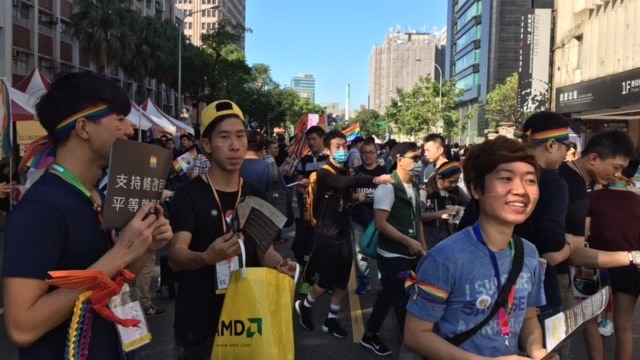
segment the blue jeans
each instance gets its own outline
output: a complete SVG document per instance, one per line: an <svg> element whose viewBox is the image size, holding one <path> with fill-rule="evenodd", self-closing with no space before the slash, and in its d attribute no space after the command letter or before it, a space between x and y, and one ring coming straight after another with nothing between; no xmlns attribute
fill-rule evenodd
<svg viewBox="0 0 640 360"><path fill-rule="evenodd" d="M353 221L352 222L352 229L353 233L352 239L354 246L354 253L356 269L356 274L359 280L363 278L369 279L370 275L369 276L370 270L369 265L368 258L361 254L360 247L360 242L363 236L365 229L365 227Z"/></svg>

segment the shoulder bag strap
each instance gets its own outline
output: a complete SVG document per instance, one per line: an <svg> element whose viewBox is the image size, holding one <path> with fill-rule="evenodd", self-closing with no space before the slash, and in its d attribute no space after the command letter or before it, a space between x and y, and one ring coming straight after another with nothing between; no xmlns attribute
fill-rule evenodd
<svg viewBox="0 0 640 360"><path fill-rule="evenodd" d="M494 304L488 316L482 321L471 329L447 339L446 340L455 345L458 346L465 342L486 325L497 313L500 307L505 306L508 300L508 296L518 277L522 269L524 260L524 252L522 239L514 235L514 260L506 281L500 292L497 300Z"/></svg>

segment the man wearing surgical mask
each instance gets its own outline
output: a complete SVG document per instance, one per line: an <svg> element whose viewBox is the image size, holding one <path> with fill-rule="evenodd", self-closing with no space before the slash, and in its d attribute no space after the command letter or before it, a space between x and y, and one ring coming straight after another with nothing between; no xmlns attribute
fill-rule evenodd
<svg viewBox="0 0 640 360"><path fill-rule="evenodd" d="M351 175L349 170L346 166L348 156L346 139L343 133L337 130L327 132L322 142L329 153L329 158L326 165L317 170L317 184L313 207L317 223L314 230L314 248L311 259L318 274L318 281L312 287L305 300L296 301L295 308L300 317L299 321L304 329L311 331L315 328L312 313L312 305L328 290L333 290L329 312L323 323L322 331L339 338L344 338L348 335L346 331L337 321L337 316L344 301L347 285L353 262L353 251L351 241L351 212L353 205L353 189L357 187L370 186L374 184L390 184L394 182L390 175L383 175L375 177L364 174Z"/></svg>
<svg viewBox="0 0 640 360"><path fill-rule="evenodd" d="M379 232L378 253L377 262L381 277L382 290L378 295L370 317L366 325L366 331L361 341L362 346L366 347L378 355L383 356L391 354L390 350L376 334L380 331L389 310L393 308L399 329L404 329L408 296L404 287L404 281L399 275L410 270L415 270L417 263L426 253L426 247L420 215L421 209L418 197L419 192L417 182L412 174L420 160L419 146L413 142L403 142L396 145L391 151L391 155L397 165L396 169L391 175L394 180L393 185L381 185L377 187L374 196L374 221Z"/></svg>

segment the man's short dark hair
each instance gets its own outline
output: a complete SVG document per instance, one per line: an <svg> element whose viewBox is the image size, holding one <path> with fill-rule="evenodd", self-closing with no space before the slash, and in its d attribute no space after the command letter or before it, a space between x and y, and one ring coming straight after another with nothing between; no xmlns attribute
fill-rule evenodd
<svg viewBox="0 0 640 360"><path fill-rule="evenodd" d="M184 139L191 140L191 136L190 138L189 134L188 134L184 133L186 134L181 134L179 138L180 140Z"/></svg>
<svg viewBox="0 0 640 360"><path fill-rule="evenodd" d="M74 72L61 75L52 83L50 89L39 101L36 106L37 117L49 136L58 144L64 143L69 136L59 139L54 136L56 128L60 123L71 116L98 104L106 104L110 111L116 114L126 116L131 111L131 102L125 90L118 84L104 77L92 72Z"/></svg>
<svg viewBox="0 0 640 360"><path fill-rule="evenodd" d="M377 148L377 146L375 142L375 140L366 138L362 145L361 145L362 147L367 146L373 146Z"/></svg>
<svg viewBox="0 0 640 360"><path fill-rule="evenodd" d="M330 141L336 138L341 138L345 140L346 142L346 136L340 131L336 129L332 129L334 130L331 130L325 134L324 133L323 144L325 148L330 148Z"/></svg>
<svg viewBox="0 0 640 360"><path fill-rule="evenodd" d="M265 147L266 141L264 134L256 130L247 130L247 134L248 150L251 151L258 152L262 151Z"/></svg>
<svg viewBox="0 0 640 360"><path fill-rule="evenodd" d="M431 142L435 142L439 143L440 146L445 147L446 143L446 142L445 138L441 135L439 134L433 133L424 137L423 142L424 143Z"/></svg>
<svg viewBox="0 0 640 360"><path fill-rule="evenodd" d="M582 156L587 156L591 154L596 154L599 158L603 160L615 158L620 156L629 159L633 158L635 154L635 147L632 140L627 133L617 130L609 130L597 134L590 139L582 151Z"/></svg>
<svg viewBox="0 0 640 360"><path fill-rule="evenodd" d="M325 136L325 131L322 127L318 126L312 126L305 132L305 136L307 137L313 134L315 134L319 137L321 137L321 138Z"/></svg>

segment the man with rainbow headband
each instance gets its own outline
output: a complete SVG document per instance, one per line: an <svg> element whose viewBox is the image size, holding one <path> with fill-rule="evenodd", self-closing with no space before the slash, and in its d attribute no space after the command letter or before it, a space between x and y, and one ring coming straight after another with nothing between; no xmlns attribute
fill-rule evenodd
<svg viewBox="0 0 640 360"><path fill-rule="evenodd" d="M56 80L37 105L37 115L49 138L39 141L41 154L52 154L54 162L24 196L9 218L6 226L3 278L5 321L9 337L19 348L20 359L61 359L64 353L65 359L101 359L110 360L124 358L112 314L104 307L107 298L98 306L99 299L91 299L92 305L89 310L91 320L84 323L86 330L82 333L71 331L67 344L67 334L74 305L82 291L51 287L46 280L51 270L97 270L111 279L126 269L136 273L155 251L165 245L172 237L171 228L160 206L155 206L155 213L151 214L152 204L143 206L116 239L102 230L100 197L95 188L109 162L111 144L118 138L126 139L134 133L125 116L130 110L130 101L125 91L116 84L94 73L68 73Z"/></svg>

